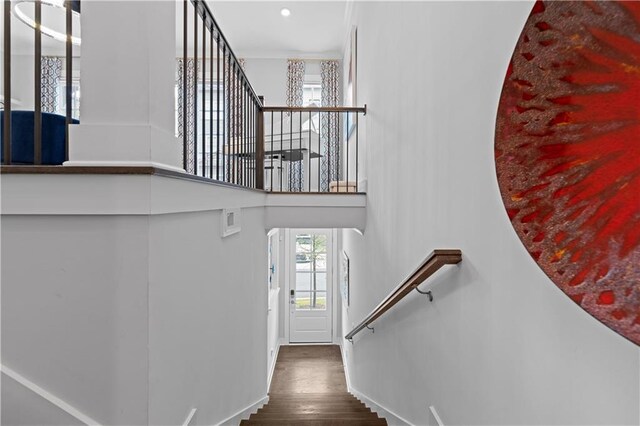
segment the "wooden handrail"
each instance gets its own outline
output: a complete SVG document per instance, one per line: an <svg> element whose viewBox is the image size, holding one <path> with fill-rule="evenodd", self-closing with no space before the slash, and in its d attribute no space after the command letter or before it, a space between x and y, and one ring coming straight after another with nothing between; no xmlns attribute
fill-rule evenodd
<svg viewBox="0 0 640 426"><path fill-rule="evenodd" d="M342 112L363 113L363 115L366 115L367 109L366 105L362 107L301 107L279 106L263 106L262 109L265 112L332 112Z"/></svg>
<svg viewBox="0 0 640 426"><path fill-rule="evenodd" d="M367 327L374 321L386 312L433 274L443 266L449 264L458 264L462 259L462 254L460 249L436 249L431 253L415 271L411 274L382 301L363 321L346 335L344 339L352 340L355 335Z"/></svg>

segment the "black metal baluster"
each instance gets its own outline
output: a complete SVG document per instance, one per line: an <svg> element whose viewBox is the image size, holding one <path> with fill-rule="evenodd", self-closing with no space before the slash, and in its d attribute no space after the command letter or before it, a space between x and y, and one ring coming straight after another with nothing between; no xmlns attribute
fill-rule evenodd
<svg viewBox="0 0 640 426"><path fill-rule="evenodd" d="M211 26L210 31L210 67L209 90L209 158L209 177L214 180L213 167L213 140L214 136L213 127L213 89L214 67L214 47L213 26Z"/></svg>
<svg viewBox="0 0 640 426"><path fill-rule="evenodd" d="M303 182L303 170L304 166L302 146L302 110L300 110L299 113L299 147L301 158L299 163L298 172L299 177L300 181L300 185L298 191L303 192L304 185Z"/></svg>
<svg viewBox="0 0 640 426"><path fill-rule="evenodd" d="M193 91L194 95L193 104L194 127L193 131L194 135L193 142L193 168L194 166L193 174L196 175L198 174L198 134L198 107L197 109L198 101L198 28L198 18L197 5L199 0L193 0L194 12L194 31L193 35L194 41L194 71L193 75L194 79L193 86Z"/></svg>
<svg viewBox="0 0 640 426"><path fill-rule="evenodd" d="M346 171L346 176L345 180L346 184L346 192L349 192L349 129L350 131L349 124L349 117L350 113L348 111L346 114L346 136L345 145L346 165L345 163Z"/></svg>
<svg viewBox="0 0 640 426"><path fill-rule="evenodd" d="M230 183L232 179L231 172L231 165L232 161L231 154L231 127L232 115L231 69L230 55L224 57L227 62L227 81L226 88L227 86L225 101L226 107L226 111L225 115L227 128L225 157L227 170L225 171L226 181ZM226 43L225 45L225 52L226 50Z"/></svg>
<svg viewBox="0 0 640 426"><path fill-rule="evenodd" d="M358 190L358 163L359 159L358 148L359 150L358 137L359 125L358 121L359 117L359 113L356 113L355 116L356 123L355 124L356 139L355 140L355 191L357 194Z"/></svg>
<svg viewBox="0 0 640 426"><path fill-rule="evenodd" d="M322 128L321 123L321 116L322 112L318 110L318 122L319 126L318 131L318 155L319 153L318 161L318 188L317 192L321 192L322 191L321 182L321 174L322 162L321 137Z"/></svg>
<svg viewBox="0 0 640 426"><path fill-rule="evenodd" d="M3 164L7 165L11 165L11 77L11 0L6 0L3 2L4 8L3 20L4 26L4 87L4 97L3 101L4 105L3 124Z"/></svg>
<svg viewBox="0 0 640 426"><path fill-rule="evenodd" d="M223 106L224 110L223 137L223 181L227 183L227 176L228 160L227 156L228 152L229 126L229 99L227 95L229 90L228 81L228 74L227 69L228 65L226 49L226 43L223 46Z"/></svg>
<svg viewBox="0 0 640 426"><path fill-rule="evenodd" d="M279 189L281 193L283 190L283 168L282 163L284 154L283 147L283 140L284 136L283 131L283 112L281 109L280 116L281 114L280 133L281 133L280 138L280 156L279 154L280 160L280 167L279 171L280 181L280 185Z"/></svg>
<svg viewBox="0 0 640 426"><path fill-rule="evenodd" d="M258 116L257 111L258 105L256 101L254 100L252 112L252 144L254 153L253 158L253 171L252 180L254 183L254 188L257 188L258 164L257 158L258 156L258 149L257 142L258 144L257 129L257 120ZM262 172L264 176L264 169L262 166ZM263 179L263 190L264 188L264 177Z"/></svg>
<svg viewBox="0 0 640 426"><path fill-rule="evenodd" d="M327 111L327 136L326 134L327 142L327 167L328 181L328 185L327 189L330 193L331 189L331 176L332 178L331 171L331 130L330 132L331 126L331 113Z"/></svg>
<svg viewBox="0 0 640 426"><path fill-rule="evenodd" d="M289 161L288 174L289 178L288 183L288 192L292 192L292 188L293 162L293 147L292 149L293 141L293 111L289 111L290 127L290 142Z"/></svg>
<svg viewBox="0 0 640 426"><path fill-rule="evenodd" d="M34 2L35 10L35 23L34 74L34 152L33 161L34 165L38 165L42 164L42 109L41 86L41 70L42 48L41 41L42 5L40 0Z"/></svg>
<svg viewBox="0 0 640 426"><path fill-rule="evenodd" d="M231 167L232 167L231 171L232 183L236 184L236 167L237 159L235 155L236 151L236 144L237 130L236 126L237 116L237 109L236 111L237 99L236 76L235 74L236 70L235 66L236 66L235 62L231 63L233 70L233 74L230 70L230 76L233 76L231 83L231 92L232 94L230 98L231 102L231 108L232 112L231 117L231 125L232 129L231 138Z"/></svg>
<svg viewBox="0 0 640 426"><path fill-rule="evenodd" d="M248 125L247 129L248 137L247 143L248 149L248 155L247 159L248 163L248 170L247 174L248 178L248 184L251 188L255 188L254 182L255 158L257 153L255 147L255 142L253 136L255 127L254 126L255 124L253 120L254 116L253 112L255 107L252 97L247 89L248 103L248 107L247 111L248 117Z"/></svg>
<svg viewBox="0 0 640 426"><path fill-rule="evenodd" d="M236 104L235 113L235 123L234 130L235 141L234 145L235 153L235 184L241 184L241 157L242 119L241 113L242 109L241 87L241 82L239 76L239 63L235 62L235 68L234 78L235 84L235 100Z"/></svg>
<svg viewBox="0 0 640 426"><path fill-rule="evenodd" d="M220 34L218 30L217 39L217 89L216 120L216 135L217 133L216 142L216 179L220 181L220 115L220 92L221 88L220 81Z"/></svg>
<svg viewBox="0 0 640 426"><path fill-rule="evenodd" d="M183 67L182 72L183 76L182 89L182 99L183 149L183 167L187 172L188 168L187 160L188 162L188 119L187 115L188 111L187 102L188 78L188 0L183 0Z"/></svg>
<svg viewBox="0 0 640 426"><path fill-rule="evenodd" d="M241 180L243 186L247 186L247 167L246 136L247 125L246 116L246 85L245 87L246 82L242 79L242 84L240 85L241 95L241 112L242 116L241 125L241 138L242 161Z"/></svg>
<svg viewBox="0 0 640 426"><path fill-rule="evenodd" d="M258 189L258 172L260 171L262 174L262 188L264 191L264 140L262 146L262 159L263 157L262 165L259 171L258 162L258 155L259 155L257 127L258 123L258 102L254 100L254 106L252 112L253 116L252 123L252 136L254 150L253 161L253 176L254 188ZM264 122L263 124L263 134L264 132Z"/></svg>
<svg viewBox="0 0 640 426"><path fill-rule="evenodd" d="M311 183L312 179L311 170L312 138L311 139L312 119L312 113L313 112L309 111L309 115L308 126L309 126L308 133L308 168L307 173L309 184L308 183L309 192L311 192Z"/></svg>
<svg viewBox="0 0 640 426"><path fill-rule="evenodd" d="M65 4L66 8L65 14L66 39L65 57L66 65L66 91L65 96L66 100L65 119L65 161L69 159L69 142L70 126L72 122L72 71L73 67L72 26L72 2L68 0Z"/></svg>
<svg viewBox="0 0 640 426"><path fill-rule="evenodd" d="M201 100L202 108L202 136L201 141L202 147L201 151L202 161L202 176L206 177L207 168L206 165L206 21L204 15L202 18L202 64L203 62L202 71L202 102Z"/></svg>
<svg viewBox="0 0 640 426"><path fill-rule="evenodd" d="M273 180L274 170L275 170L273 165L274 147L274 116L275 112L271 110L271 128L270 149L270 157L271 168L270 187L270 191L273 192Z"/></svg>
<svg viewBox="0 0 640 426"><path fill-rule="evenodd" d="M250 148L250 125L251 121L250 108L250 100L248 88L248 83L245 79L244 93L245 101L245 114L246 120L244 124L246 137L244 145L245 147L245 162L246 166L245 175L245 186L251 187L250 180L250 165L251 161Z"/></svg>

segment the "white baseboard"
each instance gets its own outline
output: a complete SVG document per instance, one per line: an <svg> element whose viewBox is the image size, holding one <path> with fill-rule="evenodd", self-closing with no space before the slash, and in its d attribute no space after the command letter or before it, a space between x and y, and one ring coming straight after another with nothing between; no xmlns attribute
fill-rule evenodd
<svg viewBox="0 0 640 426"><path fill-rule="evenodd" d="M432 416L438 426L444 426L444 424L442 420L436 410L434 406L429 406L429 409Z"/></svg>
<svg viewBox="0 0 640 426"><path fill-rule="evenodd" d="M275 364L276 366L277 359L279 352L280 347L282 344L282 339L278 339L276 346L275 351L273 358L272 363L269 370L267 385L267 393L268 393L270 389L271 383L275 369Z"/></svg>
<svg viewBox="0 0 640 426"><path fill-rule="evenodd" d="M377 413L380 417L384 417L390 426L396 426L394 425L402 426L411 425L411 423L375 401L353 387L351 384L346 354L344 347L345 340L339 343L341 351L344 370L347 387L347 390L373 411Z"/></svg>
<svg viewBox="0 0 640 426"><path fill-rule="evenodd" d="M192 408L189 413L185 419L182 426L191 426L192 422L194 422L197 409L196 408Z"/></svg>
<svg viewBox="0 0 640 426"><path fill-rule="evenodd" d="M0 371L4 374L12 379L16 382L33 392L50 403L54 405L86 425L91 425L100 426L100 423L86 415L77 409L51 393L32 382L5 365L0 365Z"/></svg>
<svg viewBox="0 0 640 426"><path fill-rule="evenodd" d="M352 387L351 388L350 392L357 398L373 411L377 413L379 417L384 417L390 426L413 426L410 422L385 407L356 389Z"/></svg>
<svg viewBox="0 0 640 426"><path fill-rule="evenodd" d="M267 403L269 399L268 395L265 396L229 417L216 425L217 426L237 426L244 419L248 419L250 415L254 413L265 404Z"/></svg>
<svg viewBox="0 0 640 426"><path fill-rule="evenodd" d="M348 392L351 392L351 386L350 377L348 369L348 365L346 357L346 352L343 346L344 342L344 339L341 339L339 343L341 353L342 357L343 366Z"/></svg>

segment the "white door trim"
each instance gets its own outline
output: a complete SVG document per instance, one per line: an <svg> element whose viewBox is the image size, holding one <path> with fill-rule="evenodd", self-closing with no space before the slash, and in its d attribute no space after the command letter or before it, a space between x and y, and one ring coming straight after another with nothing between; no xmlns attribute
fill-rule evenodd
<svg viewBox="0 0 640 426"><path fill-rule="evenodd" d="M284 261L284 272L285 290L282 294L281 300L284 319L284 341L288 344L290 343L289 332L289 324L290 320L289 311L290 278L289 269L290 271L290 229L284 229L284 254L285 252ZM284 309L285 305L287 309Z"/></svg>
<svg viewBox="0 0 640 426"><path fill-rule="evenodd" d="M288 228L284 230L285 238L285 257L284 262L285 272L285 290L283 298L281 299L284 318L284 339L287 345L304 344L314 344L312 343L290 342L290 295L292 280L292 268L296 265L292 261L292 256L294 248L291 243L292 237L292 232L327 233L332 243L327 247L328 253L327 261L330 262L330 266L327 278L327 286L331 292L330 307L332 311L329 316L331 322L329 333L330 337L329 341L318 344L332 344L335 340L335 334L337 319L336 289L335 278L337 275L335 271L336 265L336 256L337 230L329 228Z"/></svg>

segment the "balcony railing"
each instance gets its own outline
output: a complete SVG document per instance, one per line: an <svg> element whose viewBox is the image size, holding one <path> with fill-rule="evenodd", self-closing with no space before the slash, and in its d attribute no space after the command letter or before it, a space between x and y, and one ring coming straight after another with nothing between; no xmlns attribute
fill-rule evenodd
<svg viewBox="0 0 640 426"><path fill-rule="evenodd" d="M175 130L181 144L182 166L187 174L244 187L275 192L295 192L316 193L329 192L348 193L361 192L360 143L360 126L367 107L266 107L251 85L243 69L243 62L237 58L204 0L183 0L178 5L178 45L181 49L176 58L175 105ZM79 44L78 32L80 21L80 1L46 0L15 2L3 0L3 68L2 157L2 165L60 165L69 159L69 126L78 123L80 97L77 60L74 56L74 44ZM14 25L28 24L33 27L33 97L20 105L24 110L15 112L16 100L12 98L12 35L19 37ZM42 21L44 5L64 10L65 23L56 22L56 28L65 28L66 33L51 33ZM54 48L59 51L56 57L43 56L43 35L62 41ZM53 59L58 70L52 85L46 63ZM58 107L52 109L47 94L53 90ZM28 17L15 8L28 3ZM21 64L14 72L25 72Z"/></svg>
<svg viewBox="0 0 640 426"><path fill-rule="evenodd" d="M265 189L272 192L359 192L359 142L360 136L359 124L361 116L366 114L366 107L265 107L261 108L264 114L264 155Z"/></svg>
<svg viewBox="0 0 640 426"><path fill-rule="evenodd" d="M2 165L10 165L15 163L36 165L47 164L60 164L68 158L69 125L76 122L73 117L74 95L73 72L73 46L80 43L79 38L73 36L73 32L78 30L73 23L79 21L80 1L54 1L14 2L3 0L3 95L0 100L2 111ZM19 25L27 25L33 29L33 99L14 99L12 89L12 34L12 20ZM42 5L64 10L64 22L50 22L43 19ZM59 56L49 57L43 56L43 36L62 42L53 49L60 51ZM51 24L65 27L64 34L52 29ZM48 71L53 68L57 75L53 77ZM25 110L16 111L13 107L20 107ZM59 75L64 68L64 77ZM56 95L57 91L62 92L62 96ZM62 103L61 107L56 107L56 103ZM43 135L47 141L43 146ZM31 6L30 10L20 8ZM27 70L21 69L21 74Z"/></svg>
<svg viewBox="0 0 640 426"><path fill-rule="evenodd" d="M183 0L183 56L178 65L178 76L180 87L178 97L178 134L183 144L183 167L188 173L208 178L252 188L263 189L262 173L256 173L256 147L260 146L261 133L258 127L261 116L262 101L255 93L242 67L205 2L198 0Z"/></svg>

